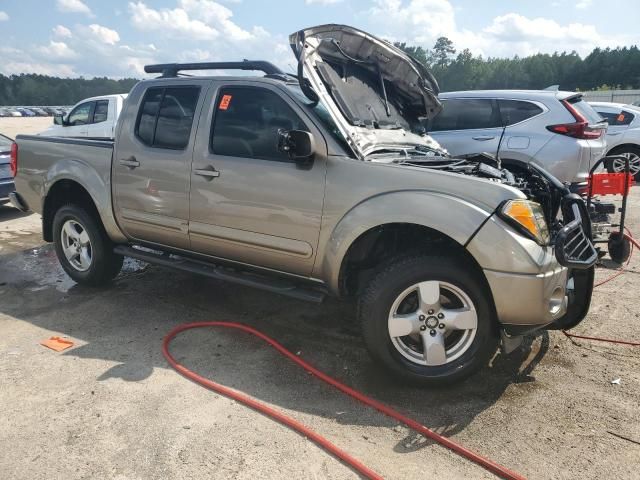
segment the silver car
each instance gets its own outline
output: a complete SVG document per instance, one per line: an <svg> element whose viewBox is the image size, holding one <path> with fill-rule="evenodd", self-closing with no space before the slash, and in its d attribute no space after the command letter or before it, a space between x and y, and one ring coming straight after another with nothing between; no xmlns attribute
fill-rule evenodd
<svg viewBox="0 0 640 480"><path fill-rule="evenodd" d="M595 111L604 118L608 122L607 141L608 154L615 155L625 156L629 158L630 168L631 173L635 176L635 181L640 181L640 107L618 103L600 102L589 102ZM606 164L607 169L611 172L620 172L624 171L625 163L622 159L613 159Z"/></svg>
<svg viewBox="0 0 640 480"><path fill-rule="evenodd" d="M487 91L468 91L441 93L439 97L443 104L443 111L427 125L428 133L454 156L480 152L499 153L499 157L537 163L563 182L570 183L574 189L586 184L589 168L606 153L606 123L577 92L546 91L491 90Z"/></svg>

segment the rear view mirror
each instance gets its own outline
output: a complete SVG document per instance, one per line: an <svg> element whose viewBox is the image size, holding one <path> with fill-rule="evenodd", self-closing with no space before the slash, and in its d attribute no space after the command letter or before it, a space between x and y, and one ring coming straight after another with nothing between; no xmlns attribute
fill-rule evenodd
<svg viewBox="0 0 640 480"><path fill-rule="evenodd" d="M310 132L299 130L279 130L278 149L282 152L287 154L290 158L298 163L306 164L312 161L315 151L315 142L313 136Z"/></svg>
<svg viewBox="0 0 640 480"><path fill-rule="evenodd" d="M64 118L62 114L55 114L53 118L53 123L56 125L64 125Z"/></svg>

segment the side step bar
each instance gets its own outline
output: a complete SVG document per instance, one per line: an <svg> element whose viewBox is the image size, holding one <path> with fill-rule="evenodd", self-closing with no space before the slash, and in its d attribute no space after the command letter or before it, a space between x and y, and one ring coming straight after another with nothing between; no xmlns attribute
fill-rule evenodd
<svg viewBox="0 0 640 480"><path fill-rule="evenodd" d="M201 275L216 279L235 283L264 290L302 300L318 303L322 303L327 293L320 289L311 287L298 285L290 281L278 278L230 269L218 265L174 255L139 249L123 245L119 245L114 248L114 253L136 259L152 264L163 266Z"/></svg>

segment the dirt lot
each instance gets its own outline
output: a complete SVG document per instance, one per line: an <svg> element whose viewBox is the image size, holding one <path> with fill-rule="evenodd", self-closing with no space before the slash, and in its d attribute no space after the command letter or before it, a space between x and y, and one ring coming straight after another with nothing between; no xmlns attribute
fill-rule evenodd
<svg viewBox="0 0 640 480"><path fill-rule="evenodd" d="M241 321L261 329L321 369L482 454L531 478L639 478L640 446L614 436L608 431L640 441L640 349L586 342L576 347L559 332L544 333L526 342L528 346L505 358L497 354L491 366L461 385L436 391L407 388L394 383L370 361L358 336L351 305L330 301L318 306L131 261L112 287L96 290L75 286L59 268L52 248L41 241L39 217L0 206L0 478L15 479L284 478L358 478L351 470L299 435L234 402L195 385L168 368L160 351L162 337L173 327L186 321L211 320ZM255 340L230 331L187 332L176 340L173 354L191 369L262 400L309 425L388 478L493 478L487 472L319 383ZM633 258L628 273L597 289L588 318L576 329L580 333L640 341L639 254ZM52 335L67 335L77 346L60 354L38 345ZM634 188L629 227L640 237L640 190ZM612 270L600 267L597 279L608 277Z"/></svg>
<svg viewBox="0 0 640 480"><path fill-rule="evenodd" d="M28 134L33 134L41 132L53 124L53 117L17 117L19 118L2 117L0 120L0 133L13 138L19 133Z"/></svg>

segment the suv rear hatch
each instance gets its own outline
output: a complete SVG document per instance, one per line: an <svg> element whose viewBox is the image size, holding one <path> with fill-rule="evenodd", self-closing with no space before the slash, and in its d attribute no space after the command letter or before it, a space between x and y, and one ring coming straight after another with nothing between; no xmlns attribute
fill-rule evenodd
<svg viewBox="0 0 640 480"><path fill-rule="evenodd" d="M433 146L434 142L425 135L420 120L431 118L442 109L437 96L439 92L437 82L421 63L388 42L351 27L331 24L309 28L290 35L290 44L298 60L298 74L302 90L312 100L322 102L359 158L364 158L374 151L389 148L400 148L415 145Z"/></svg>

